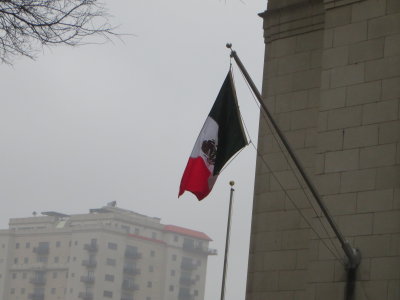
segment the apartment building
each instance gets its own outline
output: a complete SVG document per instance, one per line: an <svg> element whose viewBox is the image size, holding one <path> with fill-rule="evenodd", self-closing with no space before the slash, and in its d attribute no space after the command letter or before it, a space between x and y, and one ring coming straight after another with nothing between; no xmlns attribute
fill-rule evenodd
<svg viewBox="0 0 400 300"><path fill-rule="evenodd" d="M146 216L127 210L116 207L115 202L84 214L70 215L54 212L44 212L39 216L11 219L7 230L0 230L0 298L10 300L74 300L78 299L89 300L112 299L127 300L204 300L205 280L208 255L215 255L217 251L208 248L210 239L205 233L177 226L160 224L160 219Z"/></svg>

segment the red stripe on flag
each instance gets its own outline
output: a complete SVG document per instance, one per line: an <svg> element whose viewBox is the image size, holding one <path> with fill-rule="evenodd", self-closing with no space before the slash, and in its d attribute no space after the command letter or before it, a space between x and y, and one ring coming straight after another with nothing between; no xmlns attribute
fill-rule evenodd
<svg viewBox="0 0 400 300"><path fill-rule="evenodd" d="M210 192L212 187L209 186L209 178L211 177L211 173L205 164L203 158L199 157L194 158L190 156L181 181L179 193L179 196L183 194L185 190L186 191L192 192L200 201L207 196Z"/></svg>

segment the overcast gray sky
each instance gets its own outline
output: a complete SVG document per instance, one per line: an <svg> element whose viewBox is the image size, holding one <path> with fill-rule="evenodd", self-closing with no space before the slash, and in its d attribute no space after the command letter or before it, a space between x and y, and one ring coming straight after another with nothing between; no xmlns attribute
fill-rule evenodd
<svg viewBox="0 0 400 300"><path fill-rule="evenodd" d="M9 218L30 216L34 210L39 212L52 210L69 214L83 213L114 200L119 207L160 218L162 223L182 226L205 232L214 240L211 244L220 254L209 258L205 300L219 299L229 195L229 180L235 180L236 185L226 299L244 300L256 153L252 147L247 147L222 173L209 197L200 202L189 192L177 199L180 179L195 141L229 68L229 52L225 47L225 42L231 42L260 89L264 51L262 21L256 14L265 10L267 0L201 0L141 0L129 1L115 0L105 3L114 17L113 22L120 25L119 32L136 34L113 43L72 48L62 47L42 50L35 61L24 58L16 60L14 66L0 65L1 94L0 99L0 198L3 206L0 212L0 228L7 228ZM258 109L239 72L234 68L239 103L244 120L253 141L257 143Z"/></svg>

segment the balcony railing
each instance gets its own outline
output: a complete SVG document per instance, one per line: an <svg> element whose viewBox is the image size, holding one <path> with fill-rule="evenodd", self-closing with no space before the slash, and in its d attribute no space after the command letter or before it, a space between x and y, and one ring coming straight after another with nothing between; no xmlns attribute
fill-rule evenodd
<svg viewBox="0 0 400 300"><path fill-rule="evenodd" d="M132 267L124 267L123 271L125 272L123 273L134 276L135 275L139 275L141 273L140 269Z"/></svg>
<svg viewBox="0 0 400 300"><path fill-rule="evenodd" d="M84 245L84 249L90 252L97 252L98 250L98 245L93 243L89 243L91 244L86 244Z"/></svg>
<svg viewBox="0 0 400 300"><path fill-rule="evenodd" d="M35 292L29 295L29 299L34 300L44 300L44 293Z"/></svg>
<svg viewBox="0 0 400 300"><path fill-rule="evenodd" d="M180 281L179 281L181 285L185 285L187 286L191 285L195 283L195 279L194 281L192 278L184 276L181 276L180 279Z"/></svg>
<svg viewBox="0 0 400 300"><path fill-rule="evenodd" d="M211 255L217 255L218 253L217 249L210 249L209 247L208 252L208 254Z"/></svg>
<svg viewBox="0 0 400 300"><path fill-rule="evenodd" d="M131 291L139 290L139 286L131 282L128 282L124 281L122 285L122 288L126 290Z"/></svg>
<svg viewBox="0 0 400 300"><path fill-rule="evenodd" d="M138 251L126 250L125 253L125 257L129 259L140 259L142 257L141 253L136 252Z"/></svg>
<svg viewBox="0 0 400 300"><path fill-rule="evenodd" d="M95 277L94 276L90 276L86 275L87 276L81 276L81 282L83 282L87 284L93 284L95 280Z"/></svg>
<svg viewBox="0 0 400 300"><path fill-rule="evenodd" d="M80 298L84 300L93 300L93 294L90 292L80 292L78 296Z"/></svg>
<svg viewBox="0 0 400 300"><path fill-rule="evenodd" d="M196 269L197 265L191 262L189 262L183 261L181 264L181 269L188 271L192 271L192 270Z"/></svg>
<svg viewBox="0 0 400 300"><path fill-rule="evenodd" d="M193 244L189 243L183 243L183 250L192 252L204 254L209 255L217 255L217 250L215 249L203 248L205 247L199 246L194 246Z"/></svg>
<svg viewBox="0 0 400 300"><path fill-rule="evenodd" d="M35 285L45 285L46 283L46 279L43 277L35 277L31 279L30 282L31 283Z"/></svg>
<svg viewBox="0 0 400 300"><path fill-rule="evenodd" d="M97 264L96 260L90 259L88 260L84 260L82 261L82 265L87 267L90 268L94 268L98 265Z"/></svg>
<svg viewBox="0 0 400 300"><path fill-rule="evenodd" d="M48 255L49 253L49 246L39 246L34 248L34 252L39 255Z"/></svg>
<svg viewBox="0 0 400 300"><path fill-rule="evenodd" d="M179 300L194 300L194 295L191 294L186 292L179 292L178 299Z"/></svg>

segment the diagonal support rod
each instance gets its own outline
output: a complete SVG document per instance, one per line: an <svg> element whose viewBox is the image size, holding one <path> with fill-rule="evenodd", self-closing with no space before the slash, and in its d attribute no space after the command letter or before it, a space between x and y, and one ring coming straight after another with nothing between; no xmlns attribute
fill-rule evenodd
<svg viewBox="0 0 400 300"><path fill-rule="evenodd" d="M348 259L347 269L355 271L360 263L361 258L359 250L352 247L348 241L344 239L344 237L330 214L326 206L322 200L315 186L305 171L303 167L287 140L285 136L278 126L262 99L262 97L247 71L238 56L236 51L232 50L232 45L227 43L226 47L231 50L231 55L234 59L256 97L261 107L266 114L271 123L272 126L282 142L305 182L331 227L339 241L344 252Z"/></svg>

